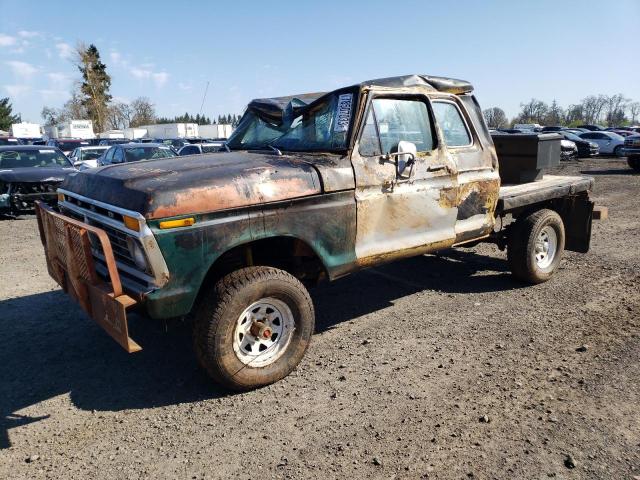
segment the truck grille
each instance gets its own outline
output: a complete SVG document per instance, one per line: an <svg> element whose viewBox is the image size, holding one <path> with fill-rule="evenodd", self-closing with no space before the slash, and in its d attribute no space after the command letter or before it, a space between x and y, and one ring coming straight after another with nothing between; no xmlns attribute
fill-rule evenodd
<svg viewBox="0 0 640 480"><path fill-rule="evenodd" d="M104 208L93 205L65 195L65 202L76 206L76 208L61 206L62 213L101 229L105 231L109 238L120 277L124 287L136 291L147 291L153 288L154 279L147 258L147 268L143 270L137 266L129 250L127 240L137 242L141 246L138 238L99 219L100 215L106 217L113 222L123 221L121 215ZM101 244L94 235L90 233L92 251L96 264L96 271L102 278L108 278L104 252ZM96 208L86 208L90 206Z"/></svg>

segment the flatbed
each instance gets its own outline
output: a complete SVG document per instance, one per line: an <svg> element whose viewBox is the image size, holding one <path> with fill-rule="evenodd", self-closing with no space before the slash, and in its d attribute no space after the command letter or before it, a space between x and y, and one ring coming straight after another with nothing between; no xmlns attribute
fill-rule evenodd
<svg viewBox="0 0 640 480"><path fill-rule="evenodd" d="M541 202L577 194L583 192L588 192L592 190L595 182L592 177L580 176L569 176L545 175L537 181L520 184L509 184L501 185L499 193L497 208L497 213L507 213L512 210L532 205Z"/></svg>

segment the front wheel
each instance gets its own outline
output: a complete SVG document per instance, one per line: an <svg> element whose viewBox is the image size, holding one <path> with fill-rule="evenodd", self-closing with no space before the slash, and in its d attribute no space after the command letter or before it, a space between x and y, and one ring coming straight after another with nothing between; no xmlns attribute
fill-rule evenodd
<svg viewBox="0 0 640 480"><path fill-rule="evenodd" d="M564 250L565 240L565 232L563 223L561 218L554 210L542 209L517 220L508 236L508 262L513 275L520 280L528 283L537 284L549 280L559 265Z"/></svg>
<svg viewBox="0 0 640 480"><path fill-rule="evenodd" d="M273 383L288 375L298 364L304 356L314 330L314 308L307 290L297 279L285 271L270 267L259 266L243 268L227 275L218 281L210 292L206 292L196 309L194 332L194 347L200 364L215 381L233 390L248 390Z"/></svg>
<svg viewBox="0 0 640 480"><path fill-rule="evenodd" d="M620 145L619 145L615 147L613 151L614 156L618 157L622 156L621 152L622 152L623 147Z"/></svg>
<svg viewBox="0 0 640 480"><path fill-rule="evenodd" d="M627 161L630 168L631 168L637 172L640 172L640 157L628 157Z"/></svg>

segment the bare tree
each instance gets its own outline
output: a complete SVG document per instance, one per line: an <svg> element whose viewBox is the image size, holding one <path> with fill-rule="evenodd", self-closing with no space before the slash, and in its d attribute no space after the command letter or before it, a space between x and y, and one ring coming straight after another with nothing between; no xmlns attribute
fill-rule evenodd
<svg viewBox="0 0 640 480"><path fill-rule="evenodd" d="M565 116L565 112L555 99L554 99L551 104L548 110L544 120L544 125L558 125L562 124Z"/></svg>
<svg viewBox="0 0 640 480"><path fill-rule="evenodd" d="M507 126L508 122L505 112L501 108L495 107L483 110L483 114L485 121L490 128L504 128Z"/></svg>
<svg viewBox="0 0 640 480"><path fill-rule="evenodd" d="M131 116L130 127L136 127L142 125L153 123L156 120L155 107L147 97L140 97L133 100L130 105L131 111Z"/></svg>
<svg viewBox="0 0 640 480"><path fill-rule="evenodd" d="M583 120L588 124L594 124L600 122L602 118L602 114L606 104L608 103L608 96L600 94L599 96L592 95L583 99L581 103L583 111Z"/></svg>
<svg viewBox="0 0 640 480"><path fill-rule="evenodd" d="M630 99L626 98L623 94L619 93L608 97L605 106L605 119L609 125L617 125L622 124L626 120L625 113L627 106L630 102Z"/></svg>
<svg viewBox="0 0 640 480"><path fill-rule="evenodd" d="M109 105L107 112L107 126L112 129L123 129L129 127L132 119L132 109L129 104L122 102L117 102Z"/></svg>
<svg viewBox="0 0 640 480"><path fill-rule="evenodd" d="M528 102L520 105L522 110L517 118L518 123L544 123L544 121L548 111L548 106L542 101L533 98Z"/></svg>
<svg viewBox="0 0 640 480"><path fill-rule="evenodd" d="M630 123L635 124L640 114L640 102L630 102L627 106L630 118Z"/></svg>

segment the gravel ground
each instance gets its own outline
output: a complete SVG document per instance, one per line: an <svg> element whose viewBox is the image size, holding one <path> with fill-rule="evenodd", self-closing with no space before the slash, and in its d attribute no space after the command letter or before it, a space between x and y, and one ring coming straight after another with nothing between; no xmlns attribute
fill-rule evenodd
<svg viewBox="0 0 640 480"><path fill-rule="evenodd" d="M139 354L127 355L65 296L48 277L34 216L0 221L0 422L0 478L116 478L371 478L638 479L640 475L640 257L640 178L619 159L598 159L562 165L561 173L587 173L596 177L595 200L609 209L609 221L594 223L592 251L585 255L568 253L558 274L550 282L533 287L517 284L506 270L505 255L489 245L423 256L372 269L311 291L317 314L317 332L302 365L285 380L261 390L235 395L220 390L197 368L190 344L190 325L155 323L136 316L132 320L132 337L145 347Z"/></svg>

